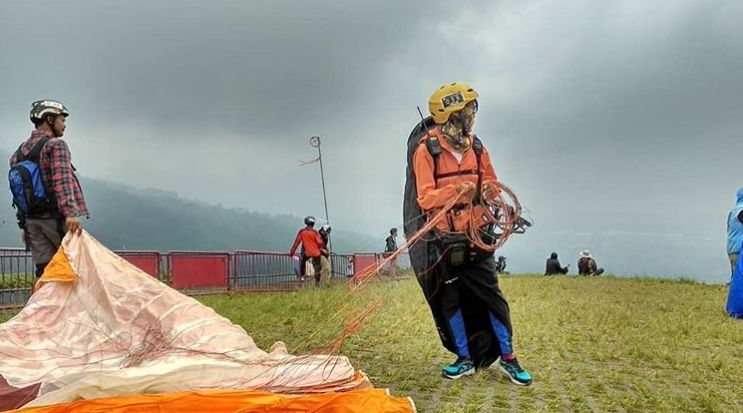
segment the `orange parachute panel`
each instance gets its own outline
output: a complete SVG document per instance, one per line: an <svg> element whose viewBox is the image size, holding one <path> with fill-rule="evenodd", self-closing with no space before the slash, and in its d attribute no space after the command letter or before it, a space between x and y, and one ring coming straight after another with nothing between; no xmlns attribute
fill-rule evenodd
<svg viewBox="0 0 743 413"><path fill-rule="evenodd" d="M409 398L391 397L384 389L369 389L338 393L329 393L294 396L258 391L220 390L215 391L187 392L125 396L90 400L82 400L60 404L14 410L7 413L70 413L75 412L104 413L134 412L141 413L198 413L206 411L216 413L256 412L267 413L296 412L361 413L415 413L415 406Z"/></svg>
<svg viewBox="0 0 743 413"><path fill-rule="evenodd" d="M78 277L71 266L67 257L64 251L64 247L60 247L55 254L52 259L46 267L42 276L39 280L40 283L53 282L71 282L77 280Z"/></svg>

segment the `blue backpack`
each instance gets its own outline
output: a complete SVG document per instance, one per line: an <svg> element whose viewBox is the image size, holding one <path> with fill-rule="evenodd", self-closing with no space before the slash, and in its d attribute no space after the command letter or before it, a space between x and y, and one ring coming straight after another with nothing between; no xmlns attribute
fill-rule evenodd
<svg viewBox="0 0 743 413"><path fill-rule="evenodd" d="M48 142L48 138L42 138L27 156L24 156L20 147L16 152L16 164L11 167L8 176L11 191L13 199L13 207L17 209L20 214L24 216L32 215L46 212L50 212L56 209L55 201L49 198L44 184L39 163L40 155L44 145Z"/></svg>

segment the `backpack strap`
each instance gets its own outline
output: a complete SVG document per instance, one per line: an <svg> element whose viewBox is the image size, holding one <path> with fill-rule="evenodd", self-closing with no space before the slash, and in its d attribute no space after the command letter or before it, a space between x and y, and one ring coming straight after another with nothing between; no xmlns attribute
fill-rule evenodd
<svg viewBox="0 0 743 413"><path fill-rule="evenodd" d="M482 162L482 155L484 146L481 140L477 136L473 134L472 150L475 152L477 164L477 182L476 193L474 199L478 203L481 197L482 185L482 170L481 166Z"/></svg>
<svg viewBox="0 0 743 413"><path fill-rule="evenodd" d="M430 155L432 156L434 164L434 180L437 181L439 177L438 170L438 158L442 152L442 148L438 137L434 136L425 137L425 144ZM479 199L481 194L482 176L481 164L482 164L483 143L477 136L473 134L473 139L472 148L476 156L478 181L477 184L477 191L475 199Z"/></svg>
<svg viewBox="0 0 743 413"><path fill-rule="evenodd" d="M438 169L438 157L442 154L442 149L438 137L434 136L430 136L425 140L426 147L429 153L433 159L434 168L433 172L434 180L435 185L437 185Z"/></svg>
<svg viewBox="0 0 743 413"><path fill-rule="evenodd" d="M22 150L23 144L21 144L16 152L16 161L19 162L26 161L26 160L38 162L40 158L41 153L45 144L49 141L49 137L41 137L31 150L27 156L23 156Z"/></svg>
<svg viewBox="0 0 743 413"><path fill-rule="evenodd" d="M478 164L479 166L481 154L482 156L484 146L482 142L477 136L473 134L473 139L472 148L476 154L478 158Z"/></svg>

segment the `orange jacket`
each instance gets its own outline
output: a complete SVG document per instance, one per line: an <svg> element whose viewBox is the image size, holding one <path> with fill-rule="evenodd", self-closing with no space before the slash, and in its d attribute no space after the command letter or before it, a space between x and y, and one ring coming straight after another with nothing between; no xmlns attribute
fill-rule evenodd
<svg viewBox="0 0 743 413"><path fill-rule="evenodd" d="M324 247L324 244L318 232L311 227L305 227L299 231L290 251L290 255L294 255L298 246L301 242L304 254L309 257L320 257L321 251Z"/></svg>
<svg viewBox="0 0 743 413"><path fill-rule="evenodd" d="M429 136L438 136L442 152L437 158L438 166L437 170L438 178L434 177L434 159L428 150L425 143L427 138L423 138L413 157L413 167L416 179L417 199L422 210L428 213L435 214L450 201L457 196L456 184L468 181L476 184L478 180L477 167L477 155L471 146L462 155L461 163L454 155L454 151L442 137L439 129L435 128L429 131ZM476 214L478 227L487 223L483 217L483 207L477 204L472 211L469 206L462 208L455 208L447 214L446 218L437 224L438 229L444 231L463 232L467 230L471 214ZM483 148L480 167L483 188L488 183L497 192L497 178L487 149ZM468 203L467 199L462 198L462 203ZM474 136L470 135L471 143Z"/></svg>

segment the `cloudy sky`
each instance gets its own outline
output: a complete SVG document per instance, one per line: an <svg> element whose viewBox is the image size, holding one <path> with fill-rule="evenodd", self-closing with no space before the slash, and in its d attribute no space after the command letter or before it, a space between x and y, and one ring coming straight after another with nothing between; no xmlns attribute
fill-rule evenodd
<svg viewBox="0 0 743 413"><path fill-rule="evenodd" d="M735 189L743 185L741 162L743 121L743 2L736 0L611 1L571 0L556 2L520 0L465 2L361 1L125 1L0 1L0 101L1 147L9 151L30 133L27 111L31 101L47 96L63 101L72 111L66 136L81 174L142 187L162 188L190 198L266 212L324 215L318 167L298 164L315 156L307 138L321 135L330 217L334 225L382 236L391 225L400 225L406 138L432 91L442 83L467 80L481 93L476 131L490 149L499 177L517 192L536 224L531 232L505 247L515 270L540 270L551 249L572 263L579 249L590 248L615 272L724 277L725 268L725 214L733 206Z"/></svg>

